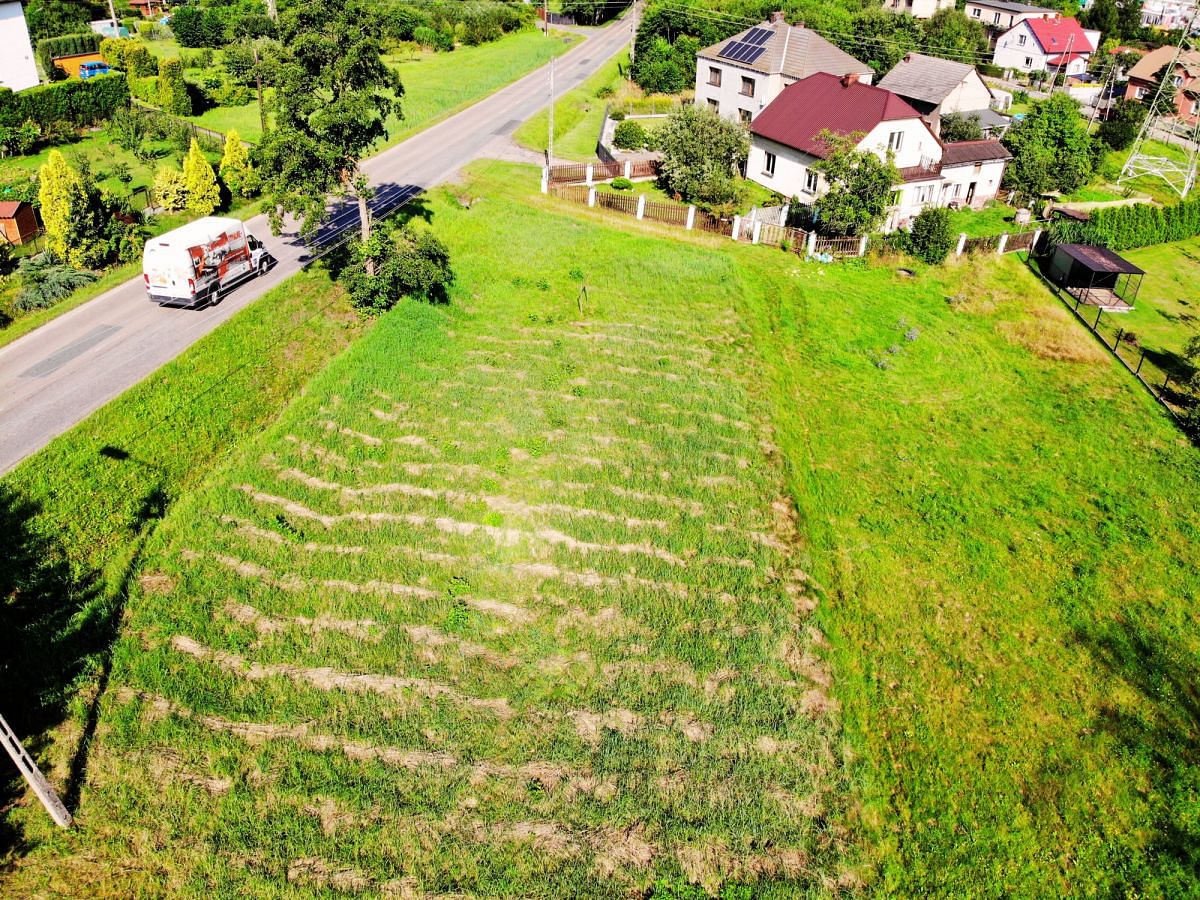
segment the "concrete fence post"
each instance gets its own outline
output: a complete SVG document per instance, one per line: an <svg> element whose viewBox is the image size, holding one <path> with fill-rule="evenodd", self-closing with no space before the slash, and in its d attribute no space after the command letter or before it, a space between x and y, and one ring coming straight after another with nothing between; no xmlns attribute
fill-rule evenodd
<svg viewBox="0 0 1200 900"><path fill-rule="evenodd" d="M591 186L593 182L594 168L592 164L587 164L586 167L585 180L587 185Z"/></svg>
<svg viewBox="0 0 1200 900"><path fill-rule="evenodd" d="M864 234L861 238L860 241L858 253L858 256L861 257L865 256L866 251L868 242L868 236Z"/></svg>
<svg viewBox="0 0 1200 900"><path fill-rule="evenodd" d="M790 204L784 204L781 208L778 224L781 226L786 226L790 209Z"/></svg>
<svg viewBox="0 0 1200 900"><path fill-rule="evenodd" d="M594 187L588 189L587 204L590 207L595 207L596 203L596 191Z"/></svg>
<svg viewBox="0 0 1200 900"><path fill-rule="evenodd" d="M757 220L753 222L752 237L752 244L758 244L760 239L761 224L763 224Z"/></svg>
<svg viewBox="0 0 1200 900"><path fill-rule="evenodd" d="M690 205L688 209L685 227L688 230L692 230L694 226L694 222L696 209L694 205Z"/></svg>
<svg viewBox="0 0 1200 900"><path fill-rule="evenodd" d="M734 215L731 236L734 241L738 240L741 226L741 219L740 215Z"/></svg>
<svg viewBox="0 0 1200 900"><path fill-rule="evenodd" d="M645 194L639 194L638 198L636 218L640 220L643 219L644 215L646 196Z"/></svg>
<svg viewBox="0 0 1200 900"><path fill-rule="evenodd" d="M955 253L956 256L960 256L963 254L967 237L966 233L960 233L958 242Z"/></svg>
<svg viewBox="0 0 1200 900"><path fill-rule="evenodd" d="M545 194L548 193L549 181L549 171L548 167L544 166L542 168L541 183L541 193Z"/></svg>
<svg viewBox="0 0 1200 900"><path fill-rule="evenodd" d="M811 231L808 235L806 253L809 256L815 255L817 235L815 231Z"/></svg>
<svg viewBox="0 0 1200 900"><path fill-rule="evenodd" d="M1009 233L1005 233L1000 236L997 251L998 255L1002 255L1005 251L1009 237Z"/></svg>
<svg viewBox="0 0 1200 900"><path fill-rule="evenodd" d="M624 177L628 179L632 177L632 161L628 159L624 161Z"/></svg>
<svg viewBox="0 0 1200 900"><path fill-rule="evenodd" d="M1031 257L1033 255L1037 247L1042 231L1043 230L1039 228L1034 231L1033 237L1028 252Z"/></svg>

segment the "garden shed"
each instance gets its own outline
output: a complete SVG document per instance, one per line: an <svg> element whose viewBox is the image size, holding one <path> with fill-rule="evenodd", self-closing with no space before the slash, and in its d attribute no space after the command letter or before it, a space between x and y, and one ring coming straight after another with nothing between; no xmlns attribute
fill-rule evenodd
<svg viewBox="0 0 1200 900"><path fill-rule="evenodd" d="M1043 268L1046 275L1052 282L1069 293L1081 303L1112 311L1126 311L1132 309L1144 274L1143 270L1107 248L1082 244L1060 244L1054 247Z"/></svg>
<svg viewBox="0 0 1200 900"><path fill-rule="evenodd" d="M33 239L38 234L38 226L35 212L31 204L23 201L6 201L0 203L0 239L10 244L17 245L23 244Z"/></svg>

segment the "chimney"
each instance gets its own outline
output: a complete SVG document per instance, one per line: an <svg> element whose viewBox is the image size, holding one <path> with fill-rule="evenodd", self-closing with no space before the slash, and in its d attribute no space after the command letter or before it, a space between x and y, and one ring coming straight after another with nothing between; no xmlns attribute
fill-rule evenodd
<svg viewBox="0 0 1200 900"><path fill-rule="evenodd" d="M775 11L769 14L769 22L773 24L782 22L786 24L785 13L782 11Z"/></svg>
<svg viewBox="0 0 1200 900"><path fill-rule="evenodd" d="M858 76L854 73L846 73L841 78L841 82L844 87L848 88L857 81Z"/></svg>

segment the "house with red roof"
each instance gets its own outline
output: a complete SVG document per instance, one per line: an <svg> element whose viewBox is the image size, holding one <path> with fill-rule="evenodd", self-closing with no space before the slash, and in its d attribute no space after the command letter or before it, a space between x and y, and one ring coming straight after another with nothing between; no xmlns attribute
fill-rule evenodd
<svg viewBox="0 0 1200 900"><path fill-rule="evenodd" d="M752 122L746 177L802 204L811 205L828 190L828 184L814 166L830 152L822 132L856 136L858 149L891 159L900 174L884 229L891 230L904 226L926 206L979 206L996 197L1010 153L995 139L942 144L919 111L893 92L857 81L852 75L839 77L819 72L789 86Z"/></svg>
<svg viewBox="0 0 1200 900"><path fill-rule="evenodd" d="M1100 45L1100 31L1083 29L1075 18L1056 16L1051 18L1035 18L1025 19L998 37L993 54L993 63L1001 68L1024 72L1041 71L1061 72L1066 75L1079 75L1086 72L1091 55Z"/></svg>

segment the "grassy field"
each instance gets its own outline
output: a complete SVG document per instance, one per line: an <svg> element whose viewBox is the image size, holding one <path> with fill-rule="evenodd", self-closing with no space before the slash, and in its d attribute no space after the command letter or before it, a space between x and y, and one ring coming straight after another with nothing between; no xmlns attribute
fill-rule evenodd
<svg viewBox="0 0 1200 900"><path fill-rule="evenodd" d="M564 94L555 104L555 158L560 159L586 161L595 159L595 148L603 118L605 106L612 98L599 97L597 93L604 89L612 89L615 96L627 84L622 74L629 66L628 53L622 53L609 61L579 87ZM544 109L523 123L514 134L514 140L531 149L544 153L547 148L549 129L549 111Z"/></svg>
<svg viewBox="0 0 1200 900"><path fill-rule="evenodd" d="M653 880L754 884L753 896L815 895L858 883L883 896L1188 896L1199 859L1200 653L1196 450L1012 254L899 275L896 259L821 265L765 248L657 228L538 196L533 171L499 164L478 170L469 211L440 191L431 196L432 223L453 247L458 277L449 306L401 305L312 382L281 418L167 515L141 554L89 765L78 830L60 835L27 807L8 816L31 848L6 878L13 893L37 893L68 876L79 890L281 895L311 892L609 895L645 889Z"/></svg>
<svg viewBox="0 0 1200 900"><path fill-rule="evenodd" d="M778 456L766 455L743 328L730 306L729 288L747 274L739 259L702 244L673 246L547 213L490 193L515 173L537 190L528 170L502 170L470 212L435 191L432 222L453 248L458 278L448 307L403 304L317 378L281 418L204 487L171 510L142 555L93 751L77 832L50 835L34 809L16 816L39 849L21 861L9 884L17 892L45 890L59 854L88 850L67 864L79 890L239 893L456 891L527 896L600 896L649 886L654 879L758 883L764 897L793 896L797 883L814 891L837 878L841 792L837 721L817 633L804 622L815 599L792 554L793 533ZM514 266L512 250L526 240L558 248L538 263Z"/></svg>
<svg viewBox="0 0 1200 900"><path fill-rule="evenodd" d="M174 146L168 142L150 142L149 146L161 155L160 159L152 160L149 165L143 164L130 153L115 145L103 130L88 134L73 143L45 149L35 154L0 159L0 181L6 182L34 176L45 162L51 150L58 149L74 166L86 159L99 185L114 194L121 195L153 183L155 170L162 165L176 164ZM132 179L127 186L115 177L115 168L119 163L128 166Z"/></svg>

